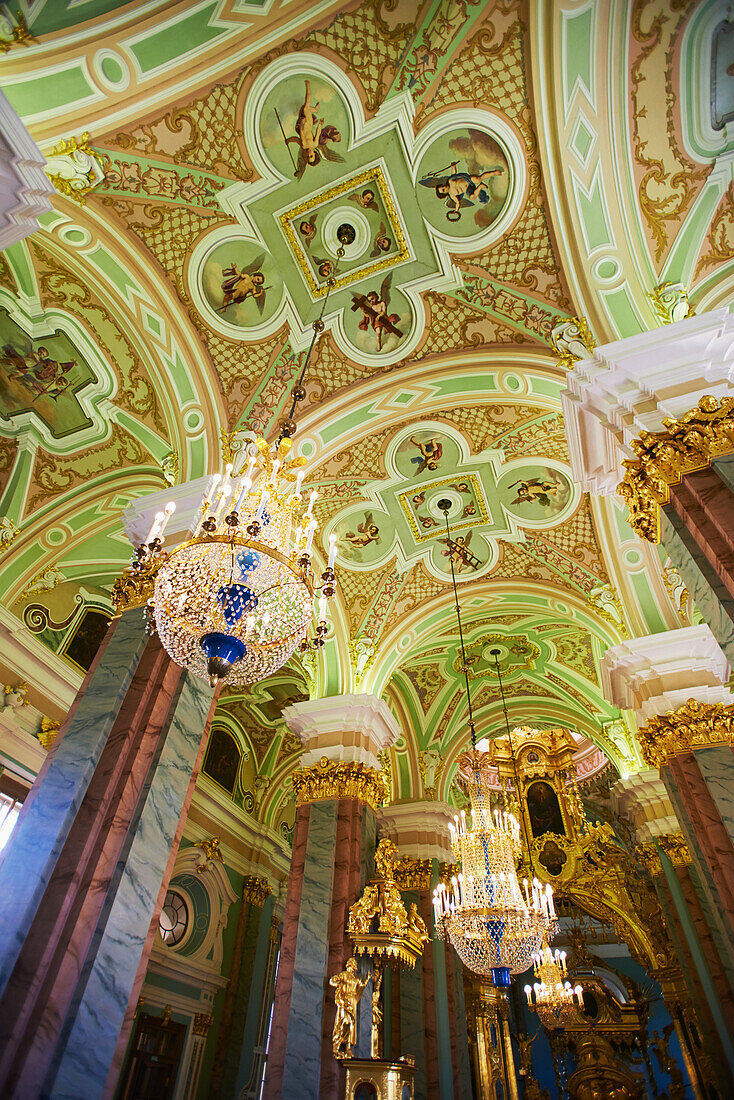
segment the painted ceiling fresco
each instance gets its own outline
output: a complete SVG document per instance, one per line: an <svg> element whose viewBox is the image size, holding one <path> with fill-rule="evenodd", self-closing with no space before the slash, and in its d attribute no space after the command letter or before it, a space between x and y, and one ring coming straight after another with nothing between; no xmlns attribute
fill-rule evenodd
<svg viewBox="0 0 734 1100"><path fill-rule="evenodd" d="M488 649L498 646L513 722L570 726L599 746L620 771L638 766L626 718L605 704L597 681L600 655L624 637L675 627L686 618L671 572L629 529L618 501L585 498L571 479L560 404L564 372L550 337L555 325L584 317L597 345L665 323L656 286L687 287L686 309L707 310L729 301L734 284L734 222L725 82L710 71L717 6L710 1L625 0L618 5L570 0L356 0L350 3L161 0L145 7L95 0L85 5L35 3L26 14L33 39L3 54L3 88L46 156L64 139L87 134L94 179L66 180L38 234L0 255L0 537L4 608L61 659L85 608L110 613L109 591L129 554L119 517L131 499L214 470L221 452L260 432L273 439L322 310L324 325L307 378L295 444L320 492L316 510L321 551L334 531L340 544L339 599L324 658L295 658L271 683L223 695L217 719L249 754L241 805L275 828L287 827L291 775L299 746L282 722L282 706L306 696L360 690L384 695L405 732L392 754L394 790L403 798L427 789L446 797L466 728L441 498L449 498L471 673L481 731L496 734L504 721ZM714 80L717 116L694 91Z"/></svg>

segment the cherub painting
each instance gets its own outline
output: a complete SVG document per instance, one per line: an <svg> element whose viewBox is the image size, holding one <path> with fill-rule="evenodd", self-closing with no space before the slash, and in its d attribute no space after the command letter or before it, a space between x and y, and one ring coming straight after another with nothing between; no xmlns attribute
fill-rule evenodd
<svg viewBox="0 0 734 1100"><path fill-rule="evenodd" d="M297 228L303 239L304 245L308 250L316 233L316 213L313 213L310 220L301 220Z"/></svg>
<svg viewBox="0 0 734 1100"><path fill-rule="evenodd" d="M437 139L425 154L419 167L418 200L426 215L435 218L435 200L427 197L432 192L446 210L445 216L448 221L456 223L461 222L463 213L472 209L474 225L484 228L495 220L504 204L510 183L510 165L503 149L493 136L483 131L466 127ZM467 226L463 233L477 230Z"/></svg>
<svg viewBox="0 0 734 1100"><path fill-rule="evenodd" d="M462 209L472 207L477 202L485 204L491 201L492 195L486 183L494 176L501 175L504 170L501 166L474 175L464 171L457 171L458 163L453 161L450 167L454 170L450 175L432 176L421 179L420 183L424 186L434 188L437 197L445 200L448 220L460 220Z"/></svg>
<svg viewBox="0 0 734 1100"><path fill-rule="evenodd" d="M371 328L376 336L376 348L378 352L382 349L384 333L390 333L400 338L405 334L395 326L400 319L399 314L388 313L392 272L382 282L379 294L373 290L369 291L366 295L353 295L352 311L361 310L363 315L358 325L360 330L366 332Z"/></svg>
<svg viewBox="0 0 734 1100"><path fill-rule="evenodd" d="M374 520L372 511L365 514L363 522L357 525L356 531L347 531L343 537L354 549L361 550L372 543L379 543L380 539L380 530Z"/></svg>
<svg viewBox="0 0 734 1100"><path fill-rule="evenodd" d="M335 162L342 162L344 158L329 147L329 143L337 143L341 141L341 133L335 126L326 124L324 118L318 118L319 102L312 103L310 81L305 79L305 97L294 126L295 136L285 137L286 145L296 144L298 148L298 155L294 176L300 180L308 166L316 166L323 158Z"/></svg>
<svg viewBox="0 0 734 1100"><path fill-rule="evenodd" d="M565 488L564 482L550 473L547 478L530 478L511 483L507 488L516 488L517 496L510 504L519 504L537 502L548 509L552 503L551 497L556 498L561 490Z"/></svg>
<svg viewBox="0 0 734 1100"><path fill-rule="evenodd" d="M455 571L459 573L477 569L482 561L469 549L473 532L469 531L466 535L458 535L452 539L442 539L438 541L447 548L441 552L443 557L447 559L453 557Z"/></svg>
<svg viewBox="0 0 734 1100"><path fill-rule="evenodd" d="M376 199L375 191L369 187L363 190L364 191L351 193L348 197L349 200L354 202L364 209L369 209L379 214L379 208Z"/></svg>
<svg viewBox="0 0 734 1100"><path fill-rule="evenodd" d="M244 302L249 296L255 301L261 315L265 304L265 294L268 288L265 283L262 267L265 254L261 254L254 262L239 269L234 261L227 267L222 269L223 278L221 284L221 289L223 296L222 305L217 309L217 313L222 313L231 306Z"/></svg>
<svg viewBox="0 0 734 1100"><path fill-rule="evenodd" d="M381 222L373 243L373 247L370 253L371 258L377 257L391 250L392 244L391 240L387 235L387 231L384 222Z"/></svg>
<svg viewBox="0 0 734 1100"><path fill-rule="evenodd" d="M433 471L437 470L443 451L443 444L438 440L431 438L424 442L411 436L410 441L419 451L419 456L412 457L410 461L416 466L415 474L421 474L426 470Z"/></svg>

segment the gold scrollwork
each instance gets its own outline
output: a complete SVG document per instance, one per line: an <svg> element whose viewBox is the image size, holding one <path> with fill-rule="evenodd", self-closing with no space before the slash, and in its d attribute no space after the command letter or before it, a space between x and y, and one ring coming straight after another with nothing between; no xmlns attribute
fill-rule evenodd
<svg viewBox="0 0 734 1100"><path fill-rule="evenodd" d="M121 576L115 581L112 591L111 598L117 616L127 610L144 606L147 602L153 598L156 575L159 567L168 556L164 554L157 554L140 569L125 568Z"/></svg>
<svg viewBox="0 0 734 1100"><path fill-rule="evenodd" d="M291 777L298 805L303 805L314 801L330 799L354 799L370 806L375 810L389 799L389 786L384 773L360 761L332 761L323 756L315 765L298 771Z"/></svg>
<svg viewBox="0 0 734 1100"><path fill-rule="evenodd" d="M60 727L61 721L50 719L44 715L41 720L41 727L38 733L38 739L43 748L48 751L54 743Z"/></svg>
<svg viewBox="0 0 734 1100"><path fill-rule="evenodd" d="M394 876L400 890L414 890L431 888L431 859L412 858L407 856L402 858L394 865Z"/></svg>
<svg viewBox="0 0 734 1100"><path fill-rule="evenodd" d="M650 767L662 767L670 757L692 752L696 749L716 745L732 745L734 741L734 706L721 703L710 704L690 698L686 703L662 715L653 716L647 724L638 731L644 760Z"/></svg>
<svg viewBox="0 0 734 1100"><path fill-rule="evenodd" d="M643 432L631 445L637 459L623 461L626 472L617 490L627 503L630 524L639 536L651 542L659 542L659 509L669 501L669 487L678 483L684 475L708 467L712 458L734 452L734 398L724 397L719 401L709 394L700 398L698 406L680 418L668 418L663 421L665 432Z"/></svg>

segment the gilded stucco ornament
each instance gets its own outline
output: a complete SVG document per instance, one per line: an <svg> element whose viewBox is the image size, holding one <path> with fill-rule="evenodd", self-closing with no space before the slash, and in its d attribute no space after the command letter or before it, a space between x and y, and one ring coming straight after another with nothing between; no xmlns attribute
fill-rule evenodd
<svg viewBox="0 0 734 1100"><path fill-rule="evenodd" d="M562 318L558 320L551 331L551 341L552 347L559 360L559 366L568 370L572 369L575 363L592 357L596 345L586 318Z"/></svg>
<svg viewBox="0 0 734 1100"><path fill-rule="evenodd" d="M161 554L145 562L138 560L130 567L126 567L120 577L116 579L112 590L111 599L117 616L130 609L142 607L153 599L155 580L159 568L167 558L166 554Z"/></svg>
<svg viewBox="0 0 734 1100"><path fill-rule="evenodd" d="M622 461L626 471L617 491L626 501L629 512L629 523L639 536L651 542L659 542L659 508L669 502L669 486L679 483L684 475L709 467L711 458L734 452L734 398L724 397L720 402L710 394L700 398L698 406L680 418L667 418L663 421L665 432L643 432L631 445L637 459Z"/></svg>
<svg viewBox="0 0 734 1100"><path fill-rule="evenodd" d="M41 722L41 727L38 733L38 739L43 748L48 751L54 743L60 727L60 721L51 719L43 715Z"/></svg>
<svg viewBox="0 0 734 1100"><path fill-rule="evenodd" d="M224 862L220 847L220 837L213 837L210 839L197 842L194 846L202 850L198 860L197 873L202 874L211 869L214 861Z"/></svg>
<svg viewBox="0 0 734 1100"><path fill-rule="evenodd" d="M366 884L360 898L351 906L347 930L354 944L357 955L364 954L384 961L391 959L412 967L421 955L429 937L426 926L414 902L406 912L396 877L396 870L400 863L397 848L388 838L379 842L375 857L376 879Z"/></svg>
<svg viewBox="0 0 734 1100"><path fill-rule="evenodd" d="M650 841L636 846L635 855L652 877L657 877L663 874L663 869L660 858L661 849L675 867L685 867L692 862L690 852L682 833L675 833L661 836L654 841Z"/></svg>
<svg viewBox="0 0 734 1100"><path fill-rule="evenodd" d="M104 172L101 157L90 148L90 134L86 132L78 139L73 137L60 141L48 155L45 171L57 191L81 205L85 204L87 195L104 180Z"/></svg>
<svg viewBox="0 0 734 1100"><path fill-rule="evenodd" d="M693 752L697 749L715 745L732 745L734 741L734 706L721 703L710 704L690 698L686 703L664 714L653 716L647 724L638 731L644 761L651 767L663 767L670 757Z"/></svg>
<svg viewBox="0 0 734 1100"><path fill-rule="evenodd" d="M327 757L322 757L315 765L298 771L293 775L292 780L298 806L315 801L331 799L354 799L370 806L375 810L389 799L389 785L384 773L361 762L330 761Z"/></svg>
<svg viewBox="0 0 734 1100"><path fill-rule="evenodd" d="M688 291L682 283L665 282L655 287L648 295L652 302L656 313L663 323L668 324L683 320L696 314L688 300Z"/></svg>

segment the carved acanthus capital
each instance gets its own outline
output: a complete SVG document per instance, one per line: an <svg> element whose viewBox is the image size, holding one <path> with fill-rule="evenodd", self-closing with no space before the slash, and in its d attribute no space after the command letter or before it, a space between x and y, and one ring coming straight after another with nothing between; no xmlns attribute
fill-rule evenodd
<svg viewBox="0 0 734 1100"><path fill-rule="evenodd" d="M395 880L401 890L415 890L431 887L431 859L412 858L407 856L400 859L394 868L394 874Z"/></svg>
<svg viewBox="0 0 734 1100"><path fill-rule="evenodd" d="M272 893L272 889L268 881L264 877L256 875L246 875L243 882L242 898L246 902L262 909L267 899Z"/></svg>
<svg viewBox="0 0 734 1100"><path fill-rule="evenodd" d="M725 397L718 401L714 396L706 395L700 398L698 406L680 418L668 418L663 421L666 431L644 432L630 445L637 458L623 461L626 471L617 491L627 502L630 524L639 536L651 542L659 542L659 509L669 501L669 486L678 483L684 475L707 467L713 457L732 453L734 449L734 398Z"/></svg>
<svg viewBox="0 0 734 1100"><path fill-rule="evenodd" d="M197 1013L194 1017L192 1029L195 1035L206 1037L213 1022L213 1016L205 1013Z"/></svg>
<svg viewBox="0 0 734 1100"><path fill-rule="evenodd" d="M337 799L354 799L370 806L375 810L389 799L389 785L383 772L359 761L333 761L323 756L315 765L298 771L293 775L292 780L298 806L318 800Z"/></svg>
<svg viewBox="0 0 734 1100"><path fill-rule="evenodd" d="M654 716L638 731L644 760L652 767L663 767L670 757L692 752L697 749L715 745L731 745L734 740L734 705L701 702L690 698L685 704L664 714Z"/></svg>

